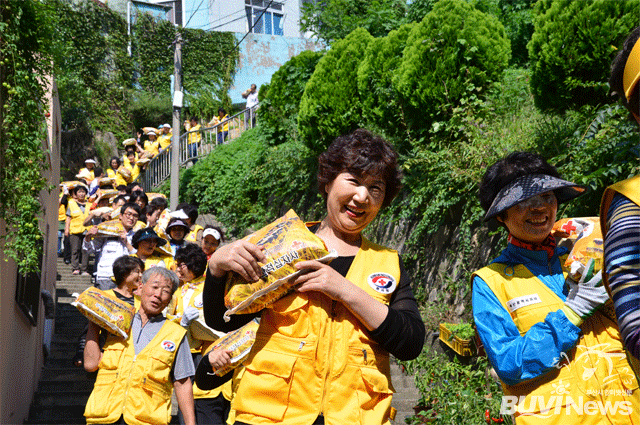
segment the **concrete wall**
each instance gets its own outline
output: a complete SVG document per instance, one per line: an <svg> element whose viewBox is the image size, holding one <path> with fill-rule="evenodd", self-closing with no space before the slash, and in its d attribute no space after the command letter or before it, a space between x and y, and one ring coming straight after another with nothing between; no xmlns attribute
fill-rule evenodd
<svg viewBox="0 0 640 425"><path fill-rule="evenodd" d="M20 424L27 417L33 394L37 386L44 360L43 343L50 340L52 329L52 321L44 319L44 307L41 301L38 309L37 326L33 326L15 302L17 270L15 263L11 260L6 261L3 252L4 243L0 238L0 342L0 416L0 424ZM49 168L41 172L55 188L51 193L45 191L41 192L40 197L44 213L40 223L44 236L43 264L41 274L41 289L47 289L55 296L57 248L57 238L58 192L60 152L60 116L55 85L50 87L49 106L50 115L47 119L49 129L47 141L43 141L43 148L49 151L46 156ZM4 222L0 219L0 234L6 235L7 230Z"/></svg>

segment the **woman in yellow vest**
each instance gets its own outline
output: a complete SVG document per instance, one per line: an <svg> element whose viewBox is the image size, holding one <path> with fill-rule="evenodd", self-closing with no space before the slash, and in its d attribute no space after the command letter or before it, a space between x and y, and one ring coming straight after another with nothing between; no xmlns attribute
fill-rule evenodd
<svg viewBox="0 0 640 425"><path fill-rule="evenodd" d="M145 134L148 136L148 141L147 139L144 143L144 151L149 152L154 158L159 152L160 146L158 141L157 140L157 136L155 132L154 131L150 131Z"/></svg>
<svg viewBox="0 0 640 425"><path fill-rule="evenodd" d="M383 207L388 206L400 189L401 175L397 165L397 154L387 142L367 130L360 129L337 138L319 158L318 186L326 202L327 215L321 222L308 223L309 229L322 239L328 248L337 252L338 257L328 265L315 261L299 262L296 267L307 270L295 280L296 291L263 310L255 344L245 363L245 369L230 407L236 414L236 424L324 424L331 425L354 424L369 425L390 423L392 393L389 354L405 361L417 357L424 343L425 331L410 285L410 280L396 251L374 243L363 237L362 232ZM211 257L203 294L205 319L210 327L227 332L250 320L252 315L232 316L228 324L222 319L225 275L229 270L238 273L251 283L257 281L262 272L260 265L266 260L260 248L243 239L217 249Z"/></svg>
<svg viewBox="0 0 640 425"><path fill-rule="evenodd" d="M113 156L110 161L110 167L112 168L107 169L107 173L108 177L114 179L114 188L122 185L126 186L127 182L123 176L118 171L118 170L122 164L122 162L120 158L116 156Z"/></svg>
<svg viewBox="0 0 640 425"><path fill-rule="evenodd" d="M601 227L604 240L604 256L605 282L610 292L616 312L617 321L627 349L636 359L640 359L640 174L608 187L603 195L600 213ZM612 72L609 82L612 92L618 94L623 104L632 114L640 125L640 27L636 27L629 36L612 64ZM637 372L640 367L636 367Z"/></svg>
<svg viewBox="0 0 640 425"><path fill-rule="evenodd" d="M187 234L184 239L186 242L190 242L200 244L202 239L204 228L196 223L198 216L198 211L196 207L190 204L186 203L182 203L176 207L176 211L182 210L186 215L188 217L183 219L188 226L189 226L189 230Z"/></svg>
<svg viewBox="0 0 640 425"><path fill-rule="evenodd" d="M188 150L188 157L191 158L197 157L199 149L202 136L200 132L201 126L198 122L197 117L193 116L190 119L189 123L185 123L185 128L188 132L187 140Z"/></svg>
<svg viewBox="0 0 640 425"><path fill-rule="evenodd" d="M134 255L143 261L146 269L157 266L166 268L175 271L175 261L171 255L161 255L156 249L157 247L166 245L168 241L158 236L156 232L150 227L149 227L138 230L132 237L131 245L138 251Z"/></svg>
<svg viewBox="0 0 640 425"><path fill-rule="evenodd" d="M176 263L176 273L180 279L181 285L175 294L167 310L167 317L184 327L188 328L192 321L200 317L203 306L202 292L204 287L205 273L207 262L206 256L199 246L191 243L177 250L175 257ZM231 395L231 382L207 391L200 389L194 382L193 391L195 401L196 423L201 424L224 424L228 417ZM205 341L196 339L188 332L189 341L195 367L208 349L214 344L213 340Z"/></svg>
<svg viewBox="0 0 640 425"><path fill-rule="evenodd" d="M82 273L82 275L90 275L87 271L89 256L87 252L82 250L82 244L87 228L83 225L89 211L86 205L86 197L88 190L86 186L82 185L78 185L72 191L73 198L68 200L68 205L66 213L65 232L65 236L69 237L71 250L71 263L73 270L72 274L77 275Z"/></svg>
<svg viewBox="0 0 640 425"><path fill-rule="evenodd" d="M508 245L490 265L473 274L473 314L478 334L484 345L487 356L503 385L502 414L515 414L516 424L639 424L640 400L637 380L626 357L616 323L597 310L609 299L599 273L589 281L576 283L566 278L561 266L569 250L558 246L550 233L555 222L558 205L583 194L586 188L561 179L556 169L536 153L514 152L487 169L479 189L480 203L486 212L485 221L495 220L509 232Z"/></svg>
<svg viewBox="0 0 640 425"><path fill-rule="evenodd" d="M223 144L227 140L229 129L229 125L228 114L224 108L218 108L218 114L212 121L212 125L217 126L217 134L216 139L217 144Z"/></svg>

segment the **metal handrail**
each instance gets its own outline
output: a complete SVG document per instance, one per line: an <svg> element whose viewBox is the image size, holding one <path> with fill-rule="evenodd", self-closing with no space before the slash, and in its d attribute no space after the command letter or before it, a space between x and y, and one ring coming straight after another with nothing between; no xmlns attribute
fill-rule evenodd
<svg viewBox="0 0 640 425"><path fill-rule="evenodd" d="M209 154L220 144L226 144L237 138L246 130L254 127L256 122L256 111L258 104L232 116L217 125L183 133L180 137L179 144L179 164L181 168L191 162ZM148 192L162 184L171 174L171 164L172 146L170 145L151 160L140 174L136 180L142 186L144 190ZM199 134L201 140L192 147L188 143L189 135ZM228 133L224 136L223 127L228 124ZM176 139L172 137L172 145Z"/></svg>

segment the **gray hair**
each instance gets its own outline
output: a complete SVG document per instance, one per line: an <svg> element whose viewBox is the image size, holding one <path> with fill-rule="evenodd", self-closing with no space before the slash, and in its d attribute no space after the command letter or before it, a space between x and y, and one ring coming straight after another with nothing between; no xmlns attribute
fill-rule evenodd
<svg viewBox="0 0 640 425"><path fill-rule="evenodd" d="M158 274L169 280L172 284L172 293L175 292L178 287L179 283L179 279L175 272L172 271L163 267L154 266L149 268L150 269L145 270L142 276L142 283L144 284L154 275Z"/></svg>

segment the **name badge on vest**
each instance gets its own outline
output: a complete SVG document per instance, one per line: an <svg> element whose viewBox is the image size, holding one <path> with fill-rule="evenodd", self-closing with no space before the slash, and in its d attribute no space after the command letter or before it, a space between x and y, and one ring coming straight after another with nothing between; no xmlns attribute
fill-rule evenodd
<svg viewBox="0 0 640 425"><path fill-rule="evenodd" d="M397 283L394 277L388 274L384 273L372 273L368 278L368 282L371 287L376 291L383 294L390 294L396 289Z"/></svg>
<svg viewBox="0 0 640 425"><path fill-rule="evenodd" d="M508 301L507 302L507 306L510 313L512 313L518 309L527 306L543 302L542 301L537 293L535 294L526 295L514 298Z"/></svg>
<svg viewBox="0 0 640 425"><path fill-rule="evenodd" d="M162 348L169 352L171 352L175 351L176 347L175 343L169 340L163 340L161 344Z"/></svg>

